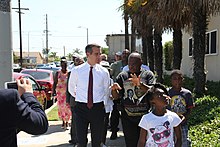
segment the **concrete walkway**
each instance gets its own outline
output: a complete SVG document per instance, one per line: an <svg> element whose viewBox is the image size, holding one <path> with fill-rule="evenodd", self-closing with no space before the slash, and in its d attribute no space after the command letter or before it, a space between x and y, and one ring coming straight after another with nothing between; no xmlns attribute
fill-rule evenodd
<svg viewBox="0 0 220 147"><path fill-rule="evenodd" d="M18 147L73 147L67 142L70 140L70 136L69 131L70 133L70 128L67 129L69 130L65 130L61 128L62 121L49 121L49 126L48 130L45 134L38 136L34 135L30 135L24 132L20 132L17 136L18 140ZM123 133L120 124L120 130L118 133L118 138L115 140L109 140L111 133L109 130L107 133L106 146L109 147L125 147L125 145ZM88 147L91 147L91 133L88 133ZM47 110L46 109L46 114L56 106L56 104Z"/></svg>

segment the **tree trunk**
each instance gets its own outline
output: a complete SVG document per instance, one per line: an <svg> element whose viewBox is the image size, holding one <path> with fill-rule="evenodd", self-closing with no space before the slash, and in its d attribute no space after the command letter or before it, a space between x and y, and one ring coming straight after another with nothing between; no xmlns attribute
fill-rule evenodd
<svg viewBox="0 0 220 147"><path fill-rule="evenodd" d="M157 82L163 83L163 60L162 56L163 58L162 43L162 36L161 31L159 31L155 29L154 32L155 49L155 67L157 74Z"/></svg>
<svg viewBox="0 0 220 147"><path fill-rule="evenodd" d="M206 36L207 22L207 18L206 11L202 9L201 5L196 7L194 7L192 23L193 27L193 35L194 41L193 56L194 62L193 71L193 75L195 82L195 87L194 91L196 95L197 98L203 96L205 92L205 88L206 76L204 66L205 53L206 41Z"/></svg>
<svg viewBox="0 0 220 147"><path fill-rule="evenodd" d="M131 33L132 31L131 36L131 52L137 51L136 50L136 31L134 21L132 18L131 29Z"/></svg>
<svg viewBox="0 0 220 147"><path fill-rule="evenodd" d="M147 38L146 40L147 37L146 36L142 36L142 52L143 52L142 56L142 60L143 64L148 65L148 59L147 46Z"/></svg>
<svg viewBox="0 0 220 147"><path fill-rule="evenodd" d="M129 45L129 33L128 29L129 21L128 23L129 18L127 12L124 12L124 16L125 30L125 48L130 50L131 52Z"/></svg>
<svg viewBox="0 0 220 147"><path fill-rule="evenodd" d="M173 69L180 69L181 65L182 55L182 33L181 28L173 28L174 32L173 30L173 45L174 49L173 54Z"/></svg>
<svg viewBox="0 0 220 147"><path fill-rule="evenodd" d="M152 25L148 25L150 26L146 27L147 32L146 37L146 46L148 58L150 70L153 72L155 72L154 65L154 54L153 39L153 29Z"/></svg>

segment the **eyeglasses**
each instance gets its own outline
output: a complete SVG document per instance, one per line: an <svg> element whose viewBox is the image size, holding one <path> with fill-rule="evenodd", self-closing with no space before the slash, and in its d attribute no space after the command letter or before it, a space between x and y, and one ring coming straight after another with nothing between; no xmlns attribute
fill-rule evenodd
<svg viewBox="0 0 220 147"><path fill-rule="evenodd" d="M153 134L152 136L155 141L159 141L160 139L166 137L167 139L170 135L171 133L169 128L168 130L164 130L163 132Z"/></svg>

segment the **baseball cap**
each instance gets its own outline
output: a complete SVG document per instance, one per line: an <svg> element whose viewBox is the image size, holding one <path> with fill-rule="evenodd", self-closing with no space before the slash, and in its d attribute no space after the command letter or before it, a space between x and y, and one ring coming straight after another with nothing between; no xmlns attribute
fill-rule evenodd
<svg viewBox="0 0 220 147"><path fill-rule="evenodd" d="M101 61L100 64L101 66L109 68L107 67L111 66L109 64L109 62L105 61Z"/></svg>
<svg viewBox="0 0 220 147"><path fill-rule="evenodd" d="M119 51L115 53L116 55L121 56L123 54Z"/></svg>

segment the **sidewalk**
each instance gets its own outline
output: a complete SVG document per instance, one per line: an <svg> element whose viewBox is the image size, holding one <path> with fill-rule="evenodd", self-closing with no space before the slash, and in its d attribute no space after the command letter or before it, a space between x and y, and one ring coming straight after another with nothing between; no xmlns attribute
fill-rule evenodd
<svg viewBox="0 0 220 147"><path fill-rule="evenodd" d="M62 121L49 121L49 126L48 130L45 134L38 136L34 135L30 135L24 132L20 132L17 136L18 140L18 147L73 147L67 142L70 140L70 136L69 131L70 133L70 129L68 126L68 130L65 130L61 128ZM120 124L120 130L118 133L118 138L115 140L109 140L111 133L109 130L107 133L106 146L109 147L125 147L125 145L123 133ZM88 136L88 147L91 147L91 134L89 131ZM48 109L50 110L46 110L46 113L48 113L52 108L56 106L56 104L52 106L53 107Z"/></svg>

